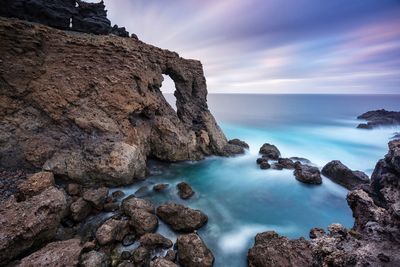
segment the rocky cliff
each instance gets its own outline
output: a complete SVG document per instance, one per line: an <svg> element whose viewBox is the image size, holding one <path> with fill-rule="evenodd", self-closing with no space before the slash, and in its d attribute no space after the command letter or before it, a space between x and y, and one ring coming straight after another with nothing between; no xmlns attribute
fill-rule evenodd
<svg viewBox="0 0 400 267"><path fill-rule="evenodd" d="M111 185L127 184L145 175L146 160L150 157L165 161L198 160L208 155L228 155L244 150L233 144L229 144L207 107L207 90L202 65L199 61L183 59L178 54L146 44L134 38L123 38L112 35L94 35L60 30L15 19L0 18L0 121L0 167L30 169L44 169L77 182L88 184L99 182ZM163 74L170 76L175 83L177 112L167 103L161 92Z"/></svg>

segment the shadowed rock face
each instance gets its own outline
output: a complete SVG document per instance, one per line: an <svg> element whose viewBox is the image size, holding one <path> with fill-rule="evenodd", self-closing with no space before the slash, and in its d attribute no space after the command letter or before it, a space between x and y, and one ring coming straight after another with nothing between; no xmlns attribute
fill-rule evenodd
<svg viewBox="0 0 400 267"><path fill-rule="evenodd" d="M183 59L176 53L160 49L131 38L121 38L113 36L92 36L65 32L39 25L34 25L17 20L0 18L0 38L2 42L0 49L0 119L2 123L0 127L0 166L36 169L41 168L84 184L101 182L108 185L128 184L145 175L146 158L150 157L166 161L197 160L211 154L228 155L231 150L224 135L208 109L206 101L207 93L206 82L200 61ZM163 79L162 74L170 75L176 86L177 113L173 110L164 98L160 90Z"/></svg>

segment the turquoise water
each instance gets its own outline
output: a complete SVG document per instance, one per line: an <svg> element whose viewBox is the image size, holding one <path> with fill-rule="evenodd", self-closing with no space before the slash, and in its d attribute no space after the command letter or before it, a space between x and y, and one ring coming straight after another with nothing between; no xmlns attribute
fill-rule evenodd
<svg viewBox="0 0 400 267"><path fill-rule="evenodd" d="M363 171L370 175L377 160L383 157L387 150L387 143L397 128L386 128L370 131L356 129L356 116L370 109L381 108L399 110L400 96L358 96L234 95L210 95L209 100L210 108L227 136L231 138L239 138L249 143L251 149L244 155L233 158L224 158L212 157L200 162L190 162L171 164L151 164L151 176L145 181L122 189L128 194L135 193L158 204L168 201L175 201L201 210L209 216L209 223L198 232L216 257L215 266L246 266L247 249L252 245L255 234L267 230L274 230L291 238L308 237L309 230L313 227L326 227L332 223L340 223L350 228L354 222L351 213L345 199L348 191L323 177L323 185L309 186L296 181L291 170L260 170L255 162L258 155L258 149L265 142L274 143L280 150L283 157L297 156L309 159L313 164L321 168L331 160L338 159L351 168ZM186 201L179 199L175 185L183 180L191 184L196 193L192 199ZM171 184L169 189L160 193L152 192L152 185L163 182ZM173 240L177 237L168 227L161 223L158 231ZM165 96L169 101L173 101L172 96Z"/></svg>

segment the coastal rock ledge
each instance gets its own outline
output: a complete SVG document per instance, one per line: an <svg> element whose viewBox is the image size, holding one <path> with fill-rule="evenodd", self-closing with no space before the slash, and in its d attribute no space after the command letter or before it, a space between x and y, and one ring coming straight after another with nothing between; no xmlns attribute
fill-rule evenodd
<svg viewBox="0 0 400 267"><path fill-rule="evenodd" d="M65 178L84 184L124 185L144 177L147 157L172 162L187 160L198 160L210 155L227 156L241 150L237 145L229 143L208 109L206 81L200 61L183 59L177 53L151 46L133 38L124 38L113 35L95 35L60 30L41 25L0 17L0 121L0 167L32 170L32 172L42 169L53 172L56 176ZM166 101L161 91L163 74L170 76L175 83L176 112Z"/></svg>

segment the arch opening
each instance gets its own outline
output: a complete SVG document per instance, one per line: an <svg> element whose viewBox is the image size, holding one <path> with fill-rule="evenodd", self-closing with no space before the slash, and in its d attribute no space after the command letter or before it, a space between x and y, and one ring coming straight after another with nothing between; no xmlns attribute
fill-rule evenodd
<svg viewBox="0 0 400 267"><path fill-rule="evenodd" d="M174 110L176 112L177 112L176 99L174 92L176 91L176 87L175 83L169 75L163 74L163 80L162 85L160 89L164 97L168 103Z"/></svg>

